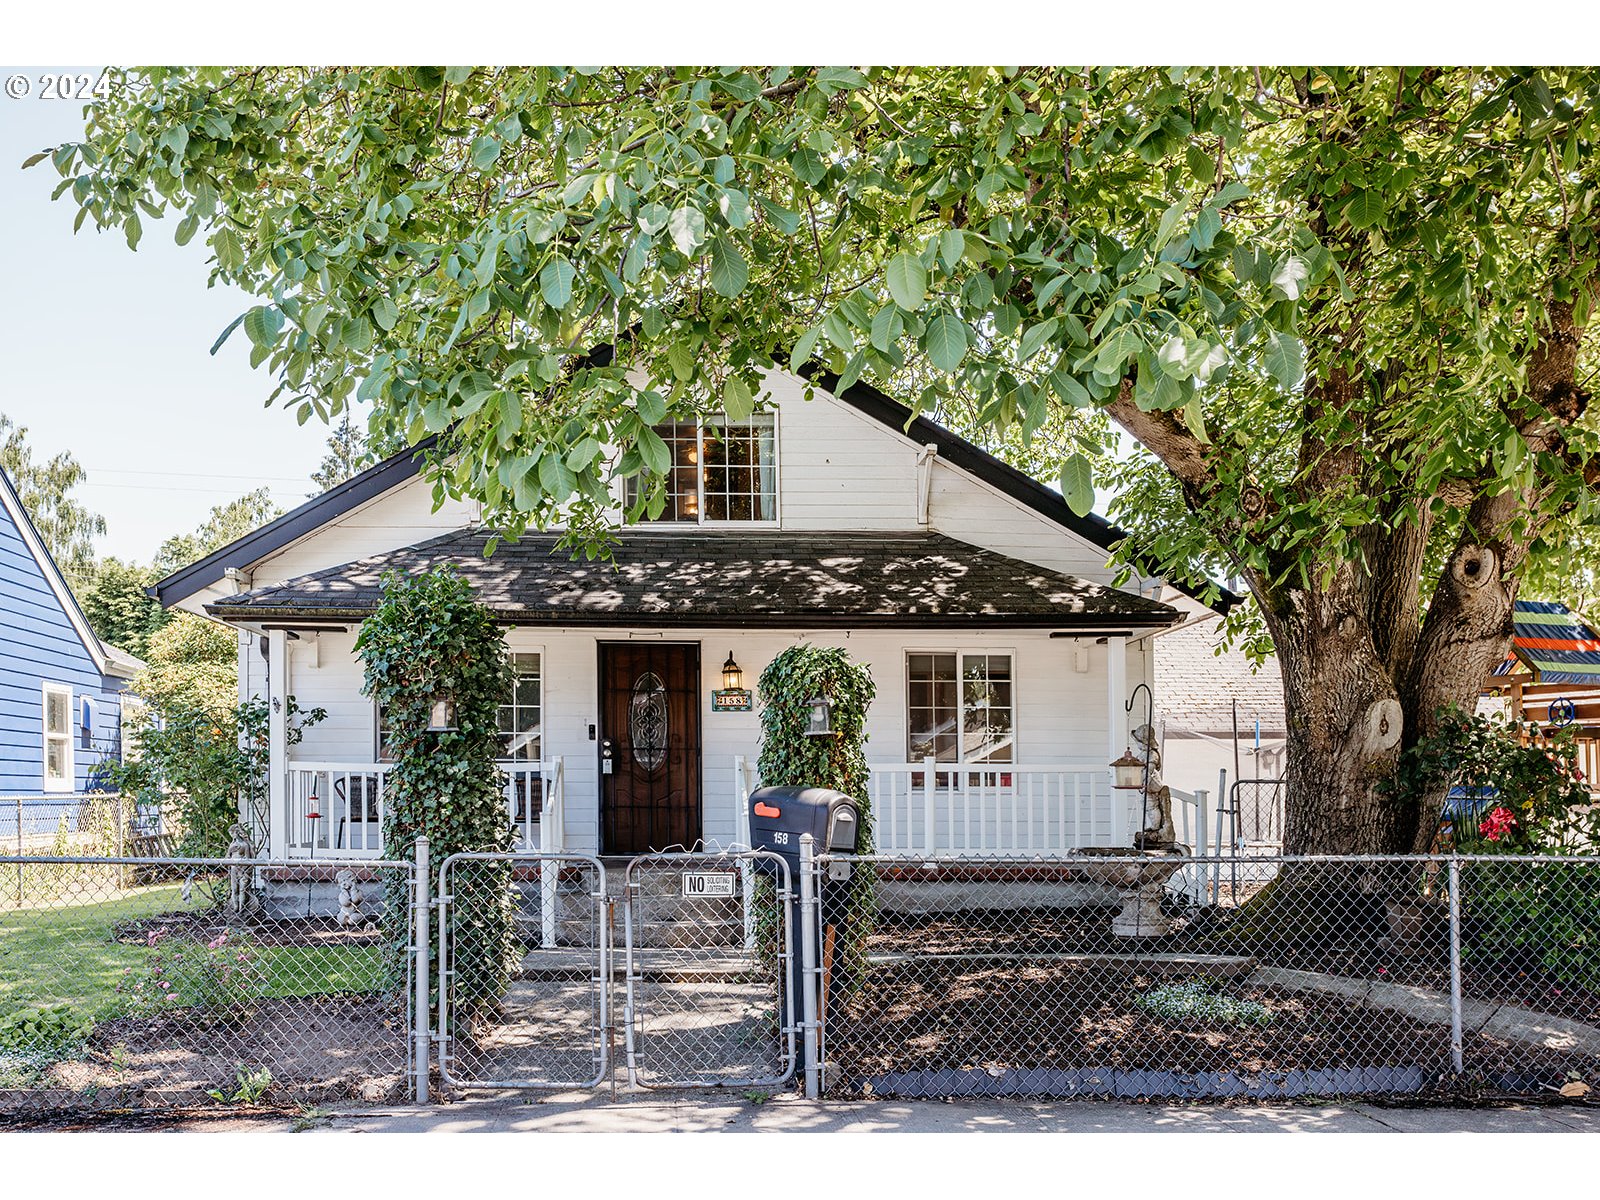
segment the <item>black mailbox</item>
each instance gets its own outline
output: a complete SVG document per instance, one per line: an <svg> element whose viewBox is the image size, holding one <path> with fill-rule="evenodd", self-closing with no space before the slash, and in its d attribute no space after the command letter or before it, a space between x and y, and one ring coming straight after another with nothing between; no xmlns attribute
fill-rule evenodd
<svg viewBox="0 0 1600 1200"><path fill-rule="evenodd" d="M814 837L816 853L855 853L859 843L860 814L857 802L846 794L825 787L760 787L750 795L750 824L752 848L777 853L790 860L791 870L798 867L801 836L808 833Z"/></svg>

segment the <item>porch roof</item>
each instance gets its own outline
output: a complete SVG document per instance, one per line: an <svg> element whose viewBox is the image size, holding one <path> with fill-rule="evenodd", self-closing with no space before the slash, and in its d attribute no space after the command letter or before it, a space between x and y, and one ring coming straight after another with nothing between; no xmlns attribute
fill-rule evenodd
<svg viewBox="0 0 1600 1200"><path fill-rule="evenodd" d="M611 562L574 560L557 546L557 535L527 535L484 556L489 530L463 529L411 546L222 599L206 609L218 619L270 624L291 618L359 620L374 610L381 599L381 578L389 569L408 574L450 563L475 587L479 600L510 623L667 626L729 623L773 627L952 627L979 621L996 625L1096 629L1166 626L1179 618L1175 608L1141 596L1047 570L937 533L834 532L797 533L766 529L679 530L636 528L620 533Z"/></svg>

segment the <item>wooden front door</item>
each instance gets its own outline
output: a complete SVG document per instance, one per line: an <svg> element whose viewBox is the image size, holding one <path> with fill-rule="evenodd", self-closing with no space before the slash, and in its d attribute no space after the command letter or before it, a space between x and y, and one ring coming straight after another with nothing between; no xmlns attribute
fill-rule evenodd
<svg viewBox="0 0 1600 1200"><path fill-rule="evenodd" d="M599 644L602 854L633 855L673 848L693 849L701 837L699 645L633 642Z"/></svg>

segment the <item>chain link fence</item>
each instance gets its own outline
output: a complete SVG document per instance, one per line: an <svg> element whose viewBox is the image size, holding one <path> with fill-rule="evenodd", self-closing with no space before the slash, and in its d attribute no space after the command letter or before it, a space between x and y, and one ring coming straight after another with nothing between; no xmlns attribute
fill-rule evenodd
<svg viewBox="0 0 1600 1200"><path fill-rule="evenodd" d="M1600 1087L1600 859L1294 858L1250 855L1247 886L1233 886L1229 860L1128 854L1053 860L910 858L818 859L817 880L826 913L830 866L871 873L877 903L863 973L825 998L822 1014L823 1083L828 1094L863 1096L1295 1097L1370 1094L1547 1094L1578 1079Z"/></svg>
<svg viewBox="0 0 1600 1200"><path fill-rule="evenodd" d="M789 973L791 882L787 864L776 855L761 853L667 854L633 859L625 871L626 1048L629 1082L645 1088L764 1087L780 1085L792 1077L795 1066L795 1002Z"/></svg>
<svg viewBox="0 0 1600 1200"><path fill-rule="evenodd" d="M0 857L0 1115L102 1107L125 1108L400 1099L411 1068L409 988L413 967L406 919L414 882L411 864L379 861L249 862L206 859L35 855Z"/></svg>
<svg viewBox="0 0 1600 1200"><path fill-rule="evenodd" d="M441 865L439 880L442 979L440 1061L442 1081L450 1086L472 1088L579 1088L595 1086L610 1079L610 945L605 867L595 858L573 855L454 855Z"/></svg>

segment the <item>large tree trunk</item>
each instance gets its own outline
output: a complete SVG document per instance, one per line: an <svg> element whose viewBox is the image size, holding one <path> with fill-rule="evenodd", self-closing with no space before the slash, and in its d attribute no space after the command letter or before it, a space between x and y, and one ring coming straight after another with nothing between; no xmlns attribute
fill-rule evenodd
<svg viewBox="0 0 1600 1200"><path fill-rule="evenodd" d="M1408 620L1419 581L1403 573L1365 574L1352 563L1340 567L1328 588L1289 589L1279 593L1268 618L1282 668L1288 745L1284 850L1291 854L1423 852L1436 834L1443 793L1404 797L1389 785L1401 752L1435 730L1439 710L1453 706L1471 712L1490 669L1504 656L1510 642L1512 587L1502 580L1494 551L1466 544L1457 550L1433 598L1419 639L1396 638L1386 618L1395 613Z"/></svg>

